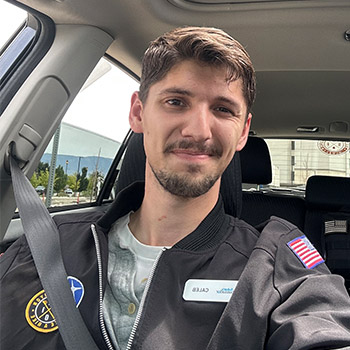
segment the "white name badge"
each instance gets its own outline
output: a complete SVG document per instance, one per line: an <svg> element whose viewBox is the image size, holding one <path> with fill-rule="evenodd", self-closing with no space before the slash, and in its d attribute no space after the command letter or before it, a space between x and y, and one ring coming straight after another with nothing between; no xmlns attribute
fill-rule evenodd
<svg viewBox="0 0 350 350"><path fill-rule="evenodd" d="M183 299L187 301L194 301L217 302L228 302L230 299L235 289L238 282L237 280L217 280L195 279L189 279L185 284L183 295Z"/></svg>

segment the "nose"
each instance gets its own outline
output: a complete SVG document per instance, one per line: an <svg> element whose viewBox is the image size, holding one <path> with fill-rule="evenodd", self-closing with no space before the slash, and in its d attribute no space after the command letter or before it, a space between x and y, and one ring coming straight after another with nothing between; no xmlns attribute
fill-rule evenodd
<svg viewBox="0 0 350 350"><path fill-rule="evenodd" d="M212 137L212 120L213 116L208 108L204 106L196 108L197 109L193 110L189 114L186 119L185 124L182 130L182 137L188 137L192 138L195 142L202 142L207 140Z"/></svg>

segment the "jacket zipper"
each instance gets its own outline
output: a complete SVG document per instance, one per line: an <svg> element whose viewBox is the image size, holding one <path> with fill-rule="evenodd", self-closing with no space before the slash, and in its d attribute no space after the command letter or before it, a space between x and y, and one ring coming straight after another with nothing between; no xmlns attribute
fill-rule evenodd
<svg viewBox="0 0 350 350"><path fill-rule="evenodd" d="M97 259L98 269L99 291L99 321L102 334L105 342L109 350L114 350L114 349L108 335L105 324L103 316L103 283L102 262L101 253L98 235L94 224L92 224L91 227L92 232L95 243Z"/></svg>
<svg viewBox="0 0 350 350"><path fill-rule="evenodd" d="M150 272L149 277L146 284L145 289L142 296L138 311L130 335L127 345L126 350L130 350L133 343L134 339L142 314L146 297L149 289L156 269L158 265L158 263L162 254L166 249L167 248L162 248L162 249L159 253L154 263Z"/></svg>

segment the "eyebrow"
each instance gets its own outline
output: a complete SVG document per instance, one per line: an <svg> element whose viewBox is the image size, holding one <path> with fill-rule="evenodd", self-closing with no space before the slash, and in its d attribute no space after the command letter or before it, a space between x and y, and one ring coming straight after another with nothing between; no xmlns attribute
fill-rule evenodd
<svg viewBox="0 0 350 350"><path fill-rule="evenodd" d="M165 95L171 93L179 94L180 95L184 95L192 97L194 97L194 94L188 90L180 88L174 87L170 87L172 88L163 89L165 90L160 91L158 95Z"/></svg>

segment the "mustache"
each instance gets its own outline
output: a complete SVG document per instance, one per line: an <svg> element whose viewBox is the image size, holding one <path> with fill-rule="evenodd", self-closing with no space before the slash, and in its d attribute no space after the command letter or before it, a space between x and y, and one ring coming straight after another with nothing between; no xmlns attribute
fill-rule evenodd
<svg viewBox="0 0 350 350"><path fill-rule="evenodd" d="M207 154L211 156L220 157L221 157L223 152L221 147L214 144L209 144L209 145L204 142L196 142L188 140L180 140L165 146L164 153L169 153L173 151L174 150L190 150L195 152Z"/></svg>

